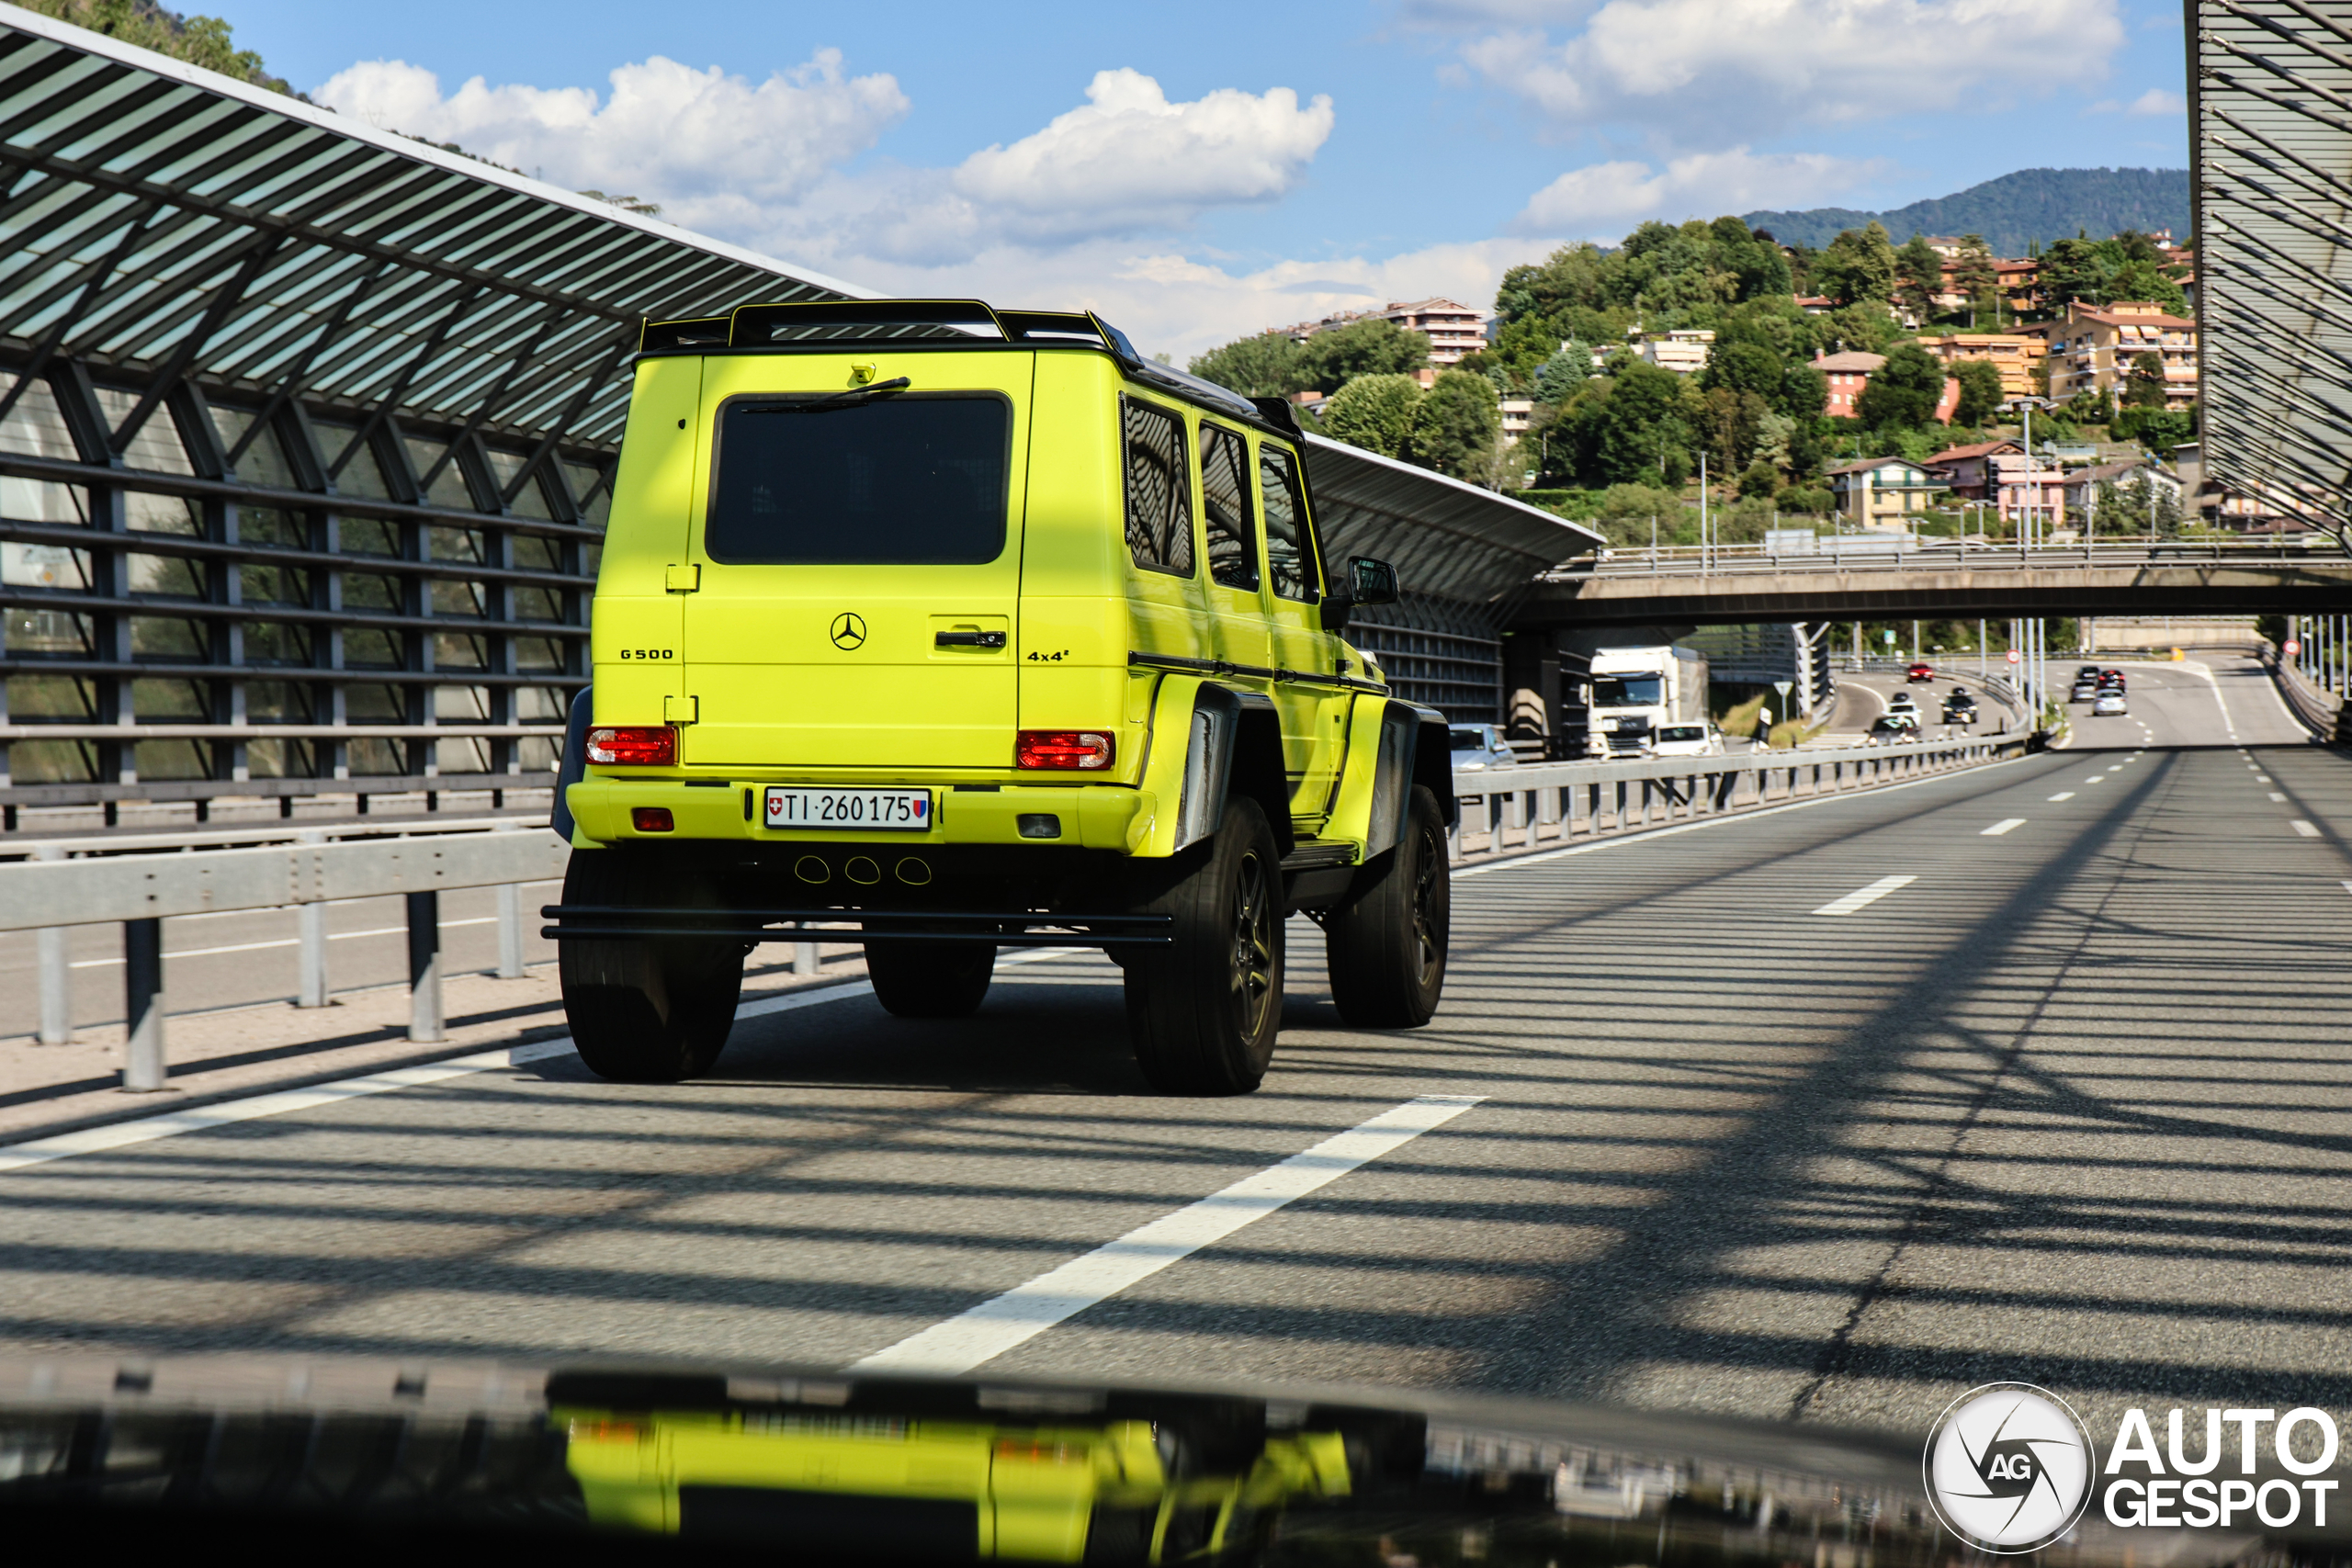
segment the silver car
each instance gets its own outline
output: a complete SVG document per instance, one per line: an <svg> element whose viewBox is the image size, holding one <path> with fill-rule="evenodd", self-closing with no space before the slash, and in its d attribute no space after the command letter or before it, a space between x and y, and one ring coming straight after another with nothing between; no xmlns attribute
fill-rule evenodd
<svg viewBox="0 0 2352 1568"><path fill-rule="evenodd" d="M1455 773L1481 771L1518 765L1518 759L1496 725L1487 724L1457 725L1451 727L1452 766Z"/></svg>
<svg viewBox="0 0 2352 1568"><path fill-rule="evenodd" d="M2093 702L2092 710L2093 716L2121 716L2128 714L2128 708L2123 692L2110 689L2098 694Z"/></svg>

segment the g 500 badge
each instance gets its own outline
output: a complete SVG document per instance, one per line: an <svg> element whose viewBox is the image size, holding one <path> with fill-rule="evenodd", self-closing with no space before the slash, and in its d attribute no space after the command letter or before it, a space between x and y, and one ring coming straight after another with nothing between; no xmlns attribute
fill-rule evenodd
<svg viewBox="0 0 2352 1568"><path fill-rule="evenodd" d="M667 649L619 649L617 657L623 660L667 660L674 659L673 650Z"/></svg>

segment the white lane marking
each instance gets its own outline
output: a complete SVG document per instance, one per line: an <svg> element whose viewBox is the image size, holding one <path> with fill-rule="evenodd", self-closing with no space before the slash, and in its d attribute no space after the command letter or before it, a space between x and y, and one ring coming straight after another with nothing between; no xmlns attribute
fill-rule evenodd
<svg viewBox="0 0 2352 1568"><path fill-rule="evenodd" d="M574 1050L571 1039L566 1036L290 1090L278 1091L0 1146L0 1172L328 1104L357 1097L440 1082L475 1073L561 1055ZM738 1021L873 995L870 982L863 981L797 990L741 1004L735 1014ZM1080 955L1089 950L1058 947L1022 951L999 959L999 967Z"/></svg>
<svg viewBox="0 0 2352 1568"><path fill-rule="evenodd" d="M2063 802L2075 797L2075 792L2070 791L2054 795L2048 798L2052 802Z"/></svg>
<svg viewBox="0 0 2352 1568"><path fill-rule="evenodd" d="M2345 886L2348 892L2352 892L2352 880L2345 880L2341 885Z"/></svg>
<svg viewBox="0 0 2352 1568"><path fill-rule="evenodd" d="M2275 803L2284 803L2288 797L2282 793L2275 792L2269 792L2268 798Z"/></svg>
<svg viewBox="0 0 2352 1568"><path fill-rule="evenodd" d="M2307 820L2300 819L2293 819L2290 824L2293 829L2301 836L2315 838L2321 836L2319 829Z"/></svg>
<svg viewBox="0 0 2352 1568"><path fill-rule="evenodd" d="M2090 776L2082 781L2086 784L2095 784L2105 781L2106 775L2100 774Z"/></svg>
<svg viewBox="0 0 2352 1568"><path fill-rule="evenodd" d="M977 1305L851 1364L852 1371L882 1370L952 1374L968 1371L1088 1308L1460 1115L1485 1097L1436 1095L1419 1097Z"/></svg>
<svg viewBox="0 0 2352 1568"><path fill-rule="evenodd" d="M1812 914L1825 916L1840 916L1851 914L1917 879L1916 875L1905 874L1886 877L1815 909Z"/></svg>
<svg viewBox="0 0 2352 1568"><path fill-rule="evenodd" d="M2028 819L2020 818L2009 818L1998 822L1982 830L1980 836L2002 836L2025 824Z"/></svg>
<svg viewBox="0 0 2352 1568"><path fill-rule="evenodd" d="M163 955L168 960L298 946L299 939L276 940L172 952ZM328 941L353 939L405 933L407 928L402 926L330 933ZM79 969L123 964L126 961L119 956L73 962L70 967ZM441 921L442 929L495 923L496 916Z"/></svg>
<svg viewBox="0 0 2352 1568"><path fill-rule="evenodd" d="M2272 782L2270 776L2257 773L2256 782L2259 783L2267 784Z"/></svg>

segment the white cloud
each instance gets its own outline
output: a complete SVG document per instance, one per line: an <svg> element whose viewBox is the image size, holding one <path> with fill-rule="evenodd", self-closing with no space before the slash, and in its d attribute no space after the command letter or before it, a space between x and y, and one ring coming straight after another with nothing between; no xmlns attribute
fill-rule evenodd
<svg viewBox="0 0 2352 1568"><path fill-rule="evenodd" d="M1170 103L1155 78L1125 68L1099 72L1086 89L1087 106L1065 113L1028 138L974 152L954 175L956 192L1012 227L1042 238L1180 227L1206 208L1272 201L1292 190L1331 132L1334 121L1331 99L1320 95L1302 108L1295 91L1279 86L1261 95L1222 88L1192 102Z"/></svg>
<svg viewBox="0 0 2352 1568"><path fill-rule="evenodd" d="M1461 50L1467 63L1566 128L1637 122L1668 141L1699 142L1760 136L1792 124L1851 122L1894 115L2000 105L2021 88L2041 91L2101 74L2125 33L2114 0L1608 0L1564 43L1526 26L1474 39ZM2055 55L2070 62L2063 75L2020 69L2020 63Z"/></svg>
<svg viewBox="0 0 2352 1568"><path fill-rule="evenodd" d="M1862 184L1885 171L1884 161L1847 159L1822 154L1754 154L1744 147L1671 159L1657 169L1643 162L1614 161L1567 171L1532 197L1513 226L1521 232L1585 235L1615 234L1641 220L1703 218L1759 209L1810 206Z"/></svg>
<svg viewBox="0 0 2352 1568"><path fill-rule="evenodd" d="M434 73L396 60L356 63L312 92L321 102L381 128L461 145L470 152L576 188L592 187L662 201L668 217L691 225L711 225L760 205L791 201L809 192L831 169L868 148L910 105L889 74L845 77L839 51L823 50L792 71L775 73L757 85L716 67L698 72L660 55L614 70L606 98L584 87L492 86L479 75L446 96Z"/></svg>
<svg viewBox="0 0 2352 1568"><path fill-rule="evenodd" d="M2185 114L2187 107L2184 98L2179 95L2162 88L2151 87L2132 101L2127 111L2132 115L2154 117L2177 117Z"/></svg>

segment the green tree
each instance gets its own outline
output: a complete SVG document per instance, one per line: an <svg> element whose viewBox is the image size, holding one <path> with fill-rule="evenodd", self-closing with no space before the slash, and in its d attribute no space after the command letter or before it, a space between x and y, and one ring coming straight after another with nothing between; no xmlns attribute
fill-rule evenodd
<svg viewBox="0 0 2352 1568"><path fill-rule="evenodd" d="M1701 446L1715 476L1726 477L1747 467L1757 451L1762 423L1770 412L1768 404L1757 393L1719 386L1704 393L1702 404L1694 421Z"/></svg>
<svg viewBox="0 0 2352 1568"><path fill-rule="evenodd" d="M1960 396L1954 413L1954 423L1979 427L1987 423L2006 400L1999 370L1986 360L1967 359L1951 366L1951 372L1960 384Z"/></svg>
<svg viewBox="0 0 2352 1568"><path fill-rule="evenodd" d="M267 75L259 53L234 48L231 25L221 18L201 16L181 17L163 9L152 0L23 0L26 8L209 70L280 93L292 93L287 82Z"/></svg>
<svg viewBox="0 0 2352 1568"><path fill-rule="evenodd" d="M1936 409L1943 394L1946 378L1944 365L1914 344L1900 344L1888 353L1884 366L1871 376L1855 407L1864 424L1878 431L1914 430L1934 423Z"/></svg>
<svg viewBox="0 0 2352 1568"><path fill-rule="evenodd" d="M2097 243L2081 237L2056 242L2041 255L2038 282L2046 306L2062 313L2067 304L2077 299L2092 304L2108 300L2107 279L2112 268L2100 254Z"/></svg>
<svg viewBox="0 0 2352 1568"><path fill-rule="evenodd" d="M1677 481L1688 467L1681 424L1676 414L1679 378L1643 360L1623 356L1611 362L1614 374L1589 381L1563 419L1576 450L1577 469L1585 483L1598 487L1669 477Z"/></svg>
<svg viewBox="0 0 2352 1568"><path fill-rule="evenodd" d="M1697 378L1701 389L1710 391L1720 389L1752 393L1770 403L1779 403L1786 370L1781 356L1759 343L1736 342L1727 344L1719 341Z"/></svg>
<svg viewBox="0 0 2352 1568"><path fill-rule="evenodd" d="M1542 403L1556 405L1566 401L1592 373L1589 350L1584 345L1571 341L1567 346L1543 365L1534 380L1533 389L1535 400Z"/></svg>
<svg viewBox="0 0 2352 1568"><path fill-rule="evenodd" d="M1428 367L1429 340L1424 333L1407 331L1384 319L1370 318L1313 334L1302 346L1302 369L1306 386L1334 393L1359 377L1408 373Z"/></svg>
<svg viewBox="0 0 2352 1568"><path fill-rule="evenodd" d="M1819 319L1826 338L1849 350L1884 354L1906 335L1883 302L1866 301L1834 310Z"/></svg>
<svg viewBox="0 0 2352 1568"><path fill-rule="evenodd" d="M1935 298L1942 289L1944 259L1924 235L1914 234L1896 253L1896 278L1895 299L1924 322L1937 314Z"/></svg>
<svg viewBox="0 0 2352 1568"><path fill-rule="evenodd" d="M1827 408L1828 384L1826 373L1809 364L1790 365L1784 371L1774 401L1782 411L1802 423L1822 417Z"/></svg>
<svg viewBox="0 0 2352 1568"><path fill-rule="evenodd" d="M1838 302L1849 305L1864 300L1885 301L1894 297L1898 275L1897 254L1883 226L1874 220L1861 231L1842 231L1812 265L1814 286Z"/></svg>
<svg viewBox="0 0 2352 1568"><path fill-rule="evenodd" d="M1285 397L1312 386L1306 378L1306 357L1299 344L1282 332L1270 332L1227 344L1190 361L1189 373L1250 397Z"/></svg>
<svg viewBox="0 0 2352 1568"><path fill-rule="evenodd" d="M1416 378L1404 373L1358 377L1331 395L1321 415L1321 432L1334 439L1391 457L1404 457L1414 427L1414 416L1423 395Z"/></svg>
<svg viewBox="0 0 2352 1568"><path fill-rule="evenodd" d="M1979 317L1991 316L1993 325L1998 325L1999 273L1989 247L1979 234L1962 235L1960 254L1955 259L1952 281L1956 290L1969 301L1971 329L1985 324Z"/></svg>
<svg viewBox="0 0 2352 1568"><path fill-rule="evenodd" d="M2144 259L2126 262L2107 279L2104 291L2109 302L2124 300L2155 302L2172 316L2186 316L2188 309L2183 289L2156 263Z"/></svg>
<svg viewBox="0 0 2352 1568"><path fill-rule="evenodd" d="M1493 465L1487 460L1500 436L1500 413L1496 389L1489 379L1474 372L1454 369L1440 372L1428 394L1420 399L1414 411L1407 456L1415 464L1457 478L1484 481Z"/></svg>
<svg viewBox="0 0 2352 1568"><path fill-rule="evenodd" d="M2123 406L2135 409L2163 409L2165 405L2165 382L2164 364L2160 355L2154 351L2145 351L2134 356L2132 362L2122 400Z"/></svg>

